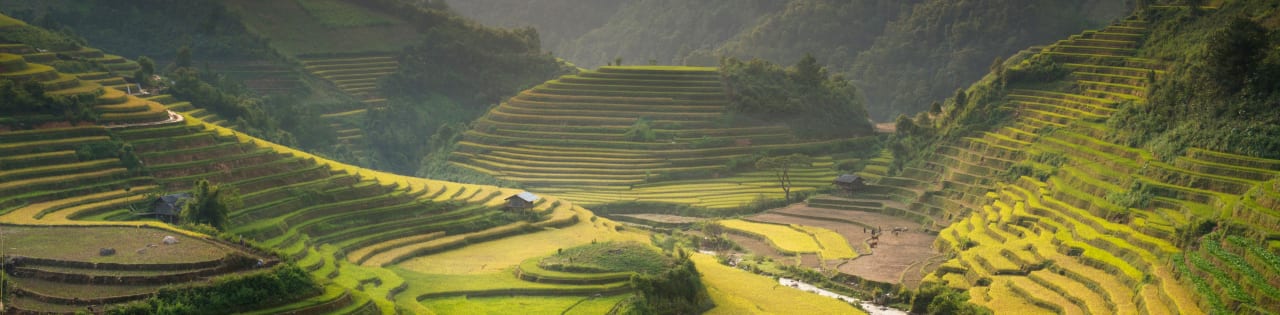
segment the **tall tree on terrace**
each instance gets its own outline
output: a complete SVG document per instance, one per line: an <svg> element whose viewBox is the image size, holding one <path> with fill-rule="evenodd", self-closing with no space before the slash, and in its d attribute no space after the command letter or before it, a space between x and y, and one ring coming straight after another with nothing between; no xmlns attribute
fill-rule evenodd
<svg viewBox="0 0 1280 315"><path fill-rule="evenodd" d="M794 166L808 165L812 163L812 158L806 155L798 153L784 156L766 157L759 159L756 163L756 168L763 170L773 170L780 184L787 202L791 203L791 193L792 183L789 174L789 169Z"/></svg>
<svg viewBox="0 0 1280 315"><path fill-rule="evenodd" d="M184 223L207 224L220 230L226 230L229 222L228 214L241 207L243 203L237 189L231 186L214 184L204 179L197 180L192 190L192 198L183 205L180 216Z"/></svg>

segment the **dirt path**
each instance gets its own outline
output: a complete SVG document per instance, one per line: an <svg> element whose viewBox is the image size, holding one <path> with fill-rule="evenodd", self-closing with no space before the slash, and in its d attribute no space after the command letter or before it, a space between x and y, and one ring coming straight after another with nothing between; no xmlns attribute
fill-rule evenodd
<svg viewBox="0 0 1280 315"><path fill-rule="evenodd" d="M845 237L856 250L863 255L838 267L840 272L857 276L869 280L888 283L900 283L905 270L919 270L910 266L922 262L936 255L931 246L936 237L922 232L922 227L917 223L903 218L874 213L855 211L811 208L803 204L796 204L787 207L752 216L753 220L790 224L798 224L825 228L835 231ZM867 254L865 242L871 235L863 229L868 226L873 227L879 226L886 231L879 239L877 247ZM901 232L895 235L891 231L893 227L906 227L910 232ZM905 276L908 283L921 276L917 273Z"/></svg>
<svg viewBox="0 0 1280 315"><path fill-rule="evenodd" d="M185 121L185 117L170 110L166 110L169 118L165 120L161 121L150 122L140 123L120 124L112 123L108 125L104 125L104 127L109 129L142 126L148 126L168 124L181 122Z"/></svg>

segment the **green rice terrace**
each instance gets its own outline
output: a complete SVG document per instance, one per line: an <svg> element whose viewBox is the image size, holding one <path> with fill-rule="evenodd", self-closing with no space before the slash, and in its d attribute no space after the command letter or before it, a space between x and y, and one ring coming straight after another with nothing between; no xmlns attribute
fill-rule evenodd
<svg viewBox="0 0 1280 315"><path fill-rule="evenodd" d="M561 77L525 91L503 103L475 122L475 127L465 133L459 147L450 157L451 163L502 179L537 187L536 191L550 193L588 205L628 201L670 202L708 208L737 208L758 199L778 199L783 193L771 171L749 171L731 176L730 163L753 163L752 155L764 151L780 153L818 151L837 146L845 140L817 141L799 141L785 125L732 126L720 121L725 114L728 101L717 68L645 66L612 66ZM835 173L831 156L824 156L791 171L796 192L809 191L828 186ZM636 125L645 125L653 141L635 141Z"/></svg>
<svg viewBox="0 0 1280 315"><path fill-rule="evenodd" d="M141 89L155 65L109 54L83 43L39 40L52 32L0 14L0 137L0 308L5 314L784 314L1280 314L1280 157L1273 136L1280 59L1274 58L1280 15L1271 3L1243 0L1152 4L1142 1L1130 16L997 59L985 76L929 110L870 130L816 137L789 117L769 121L747 116L743 102L856 100L853 83L806 58L788 68L724 58L720 67L613 65L545 76L506 93L476 121L438 126L454 135L407 130L435 146L440 163L475 183L505 183L518 188L444 181L359 167L257 137L242 119L228 121L174 87ZM279 55L255 62L227 61L222 70L243 73L242 88L278 96L319 83L326 90L301 97L335 96L325 104L349 104L309 120L332 129L349 153L375 149L364 133L377 115L414 101L386 86L385 78L413 79L409 44L438 21L414 21L385 8L402 2L329 0L220 1ZM851 93L829 98L782 97L741 87L736 66L773 84ZM824 115L856 113L860 129L868 116L860 103ZM1230 129L1182 122L1216 119L1241 126ZM1255 48L1247 59L1217 45ZM448 17L427 0L415 8ZM204 84L210 100L223 87Z"/></svg>
<svg viewBox="0 0 1280 315"><path fill-rule="evenodd" d="M568 247L597 240L645 238L615 231L605 219L588 223L586 210L548 196L532 207L530 219L522 220L501 215L505 197L517 191L492 187L446 183L363 170L264 142L190 116L182 120L108 128L101 126L61 126L4 133L4 216L0 216L8 244L23 249L6 255L23 258L21 266L12 283L21 295L5 304L13 309L35 312L71 312L89 305L108 305L146 298L164 286L237 271L235 262L221 257L232 252L261 255L153 220L142 220L133 208L150 204L149 194L188 190L195 178L231 184L245 192L246 207L230 214L234 234L257 245L277 249L281 259L291 261L326 283L317 295L263 311L270 314L289 310L346 313L394 312L398 308L429 313L417 299L466 295L480 296L487 292L533 296L611 294L626 292L626 279L596 284L544 284L522 280L510 271L519 261L503 266L489 262L491 272L473 276L482 279L507 279L478 287L421 287L409 285L405 279L452 276L446 271L436 275L412 271L413 259L441 251L524 234L539 236L566 228L592 235L593 239L558 238L561 245L551 244L538 255L554 252L554 246ZM148 169L144 173L128 170L115 159L82 161L76 154L77 147L115 141L128 142ZM87 241L71 247L48 241L71 232ZM181 237L177 245L161 245L161 233ZM118 256L98 257L98 247L118 248ZM25 71L19 57L5 68ZM120 287L94 286L102 281L115 281ZM34 72L33 78L58 76ZM518 241L507 244L534 250ZM462 282L470 275L452 275Z"/></svg>

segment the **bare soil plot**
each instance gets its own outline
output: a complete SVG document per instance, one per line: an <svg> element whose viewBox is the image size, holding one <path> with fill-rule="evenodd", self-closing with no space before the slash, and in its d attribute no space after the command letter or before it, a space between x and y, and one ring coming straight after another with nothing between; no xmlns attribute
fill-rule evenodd
<svg viewBox="0 0 1280 315"><path fill-rule="evenodd" d="M727 237L734 242L739 245L748 252L764 256L771 258L775 261L781 262L792 261L794 257L784 255L778 251L765 241L733 233L726 233Z"/></svg>
<svg viewBox="0 0 1280 315"><path fill-rule="evenodd" d="M838 266L840 272L856 276L873 281L889 283L899 283L901 276L912 264L924 261L936 255L931 247L936 237L922 232L922 228L918 223L903 218L868 212L811 208L804 204L797 204L753 216L752 219L769 222L805 225L826 228L837 232L846 238L862 256ZM880 237L876 248L870 253L865 253L865 243L871 236L865 227L880 227L886 232ZM893 227L906 227L909 232L900 232L896 235L891 232ZM907 277L909 278L919 277L918 272Z"/></svg>

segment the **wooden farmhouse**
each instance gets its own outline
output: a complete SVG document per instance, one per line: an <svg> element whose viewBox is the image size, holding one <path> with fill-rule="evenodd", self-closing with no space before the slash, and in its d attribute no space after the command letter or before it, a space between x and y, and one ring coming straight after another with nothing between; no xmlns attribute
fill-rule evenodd
<svg viewBox="0 0 1280 315"><path fill-rule="evenodd" d="M506 198L506 208L509 210L520 210L529 209L533 207L536 201L540 199L540 197L529 192L526 191Z"/></svg>
<svg viewBox="0 0 1280 315"><path fill-rule="evenodd" d="M192 193L181 193L177 194L172 194L158 197L150 203L150 212L141 215L153 215L158 220L169 223L176 223L181 210L184 204L192 198Z"/></svg>
<svg viewBox="0 0 1280 315"><path fill-rule="evenodd" d="M865 185L864 179L857 175L851 174L844 174L837 177L832 183L844 193L852 193L863 188Z"/></svg>

